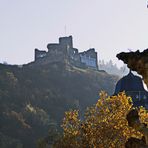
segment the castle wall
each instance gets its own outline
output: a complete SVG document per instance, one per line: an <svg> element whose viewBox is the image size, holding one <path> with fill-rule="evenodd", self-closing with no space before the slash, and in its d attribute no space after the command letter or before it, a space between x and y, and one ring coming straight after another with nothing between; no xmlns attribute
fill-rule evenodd
<svg viewBox="0 0 148 148"><path fill-rule="evenodd" d="M37 49L35 49L35 61L38 59L45 57L47 54L47 52L45 51L41 51Z"/></svg>
<svg viewBox="0 0 148 148"><path fill-rule="evenodd" d="M78 49L74 48L68 48L67 51L69 59L80 62L80 56L78 52Z"/></svg>
<svg viewBox="0 0 148 148"><path fill-rule="evenodd" d="M92 48L88 50L81 53L80 54L80 58L81 62L86 64L88 67L92 67L93 68L98 69L98 64L97 55L97 51L96 53L94 48Z"/></svg>
<svg viewBox="0 0 148 148"><path fill-rule="evenodd" d="M47 47L49 53L51 49L52 50L53 50L61 48L60 47L60 45L59 44L55 44L51 43L53 44L48 44Z"/></svg>
<svg viewBox="0 0 148 148"><path fill-rule="evenodd" d="M96 61L96 59L94 58L89 57L91 56L87 57L86 55L82 56L84 55L80 55L81 59L81 62L86 64L88 66L95 68L97 68Z"/></svg>
<svg viewBox="0 0 148 148"><path fill-rule="evenodd" d="M51 43L47 45L48 51L49 52L44 51L40 51L36 49L35 52L35 61L42 58L42 63L43 61L47 63L58 62L58 61L61 62L65 60L66 59L73 65L78 67L85 68L89 67L94 69L98 69L98 66L97 53L94 48L92 48L86 51L79 53L78 49L74 48L73 47L72 36L68 36L70 37L63 37L59 38L59 43Z"/></svg>
<svg viewBox="0 0 148 148"><path fill-rule="evenodd" d="M48 55L43 58L40 58L35 61L35 63L39 65L43 65L51 63L60 62L65 62L66 58L64 54L59 52L55 55L55 53L51 54L49 55L51 56Z"/></svg>

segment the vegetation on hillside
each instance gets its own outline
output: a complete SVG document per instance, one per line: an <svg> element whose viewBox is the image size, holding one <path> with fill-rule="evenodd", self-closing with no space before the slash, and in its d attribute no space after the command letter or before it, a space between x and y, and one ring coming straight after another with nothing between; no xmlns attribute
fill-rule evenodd
<svg viewBox="0 0 148 148"><path fill-rule="evenodd" d="M84 119L80 118L79 111L77 110L73 110L66 112L64 117L62 126L63 130L63 134L53 145L54 148L91 148L113 148L117 147L124 148L128 143L127 141L131 138L138 140L142 139L144 135L143 130L147 129L148 123L148 113L145 109L141 107L138 109L133 108L132 100L130 97L126 96L124 92L120 93L116 96L109 96L104 92L100 92L100 98L97 103L93 106L88 108L85 113ZM48 140L46 138L46 142L43 140L44 145L40 144L42 146L49 146ZM142 146L146 146L146 142L137 143L138 146L138 147ZM131 112L137 112L139 117L135 118L135 115ZM128 147L132 148L132 144ZM129 115L132 113L132 116ZM140 146L138 144L142 144Z"/></svg>
<svg viewBox="0 0 148 148"><path fill-rule="evenodd" d="M109 62L104 62L104 60L99 60L99 69L101 70L105 70L107 73L117 75L121 77L122 77L127 74L129 70L128 69L126 65L124 65L119 68L118 68L116 64L114 64L112 60L107 61Z"/></svg>
<svg viewBox="0 0 148 148"><path fill-rule="evenodd" d="M23 65L22 67L7 65L0 64L0 130L0 147L3 148L11 148L15 147L20 148L29 148L27 147L35 148L37 140L43 137L47 136L48 132L56 128L60 129L60 124L66 110L73 109L80 109L80 113L82 114L85 108L93 104L97 101L98 97L98 91L103 89L112 94L114 90L115 84L118 78L114 76L110 75L106 73L93 70L86 69L84 70L73 67L69 67L62 63L54 63L45 65L47 64L41 66L33 64Z"/></svg>

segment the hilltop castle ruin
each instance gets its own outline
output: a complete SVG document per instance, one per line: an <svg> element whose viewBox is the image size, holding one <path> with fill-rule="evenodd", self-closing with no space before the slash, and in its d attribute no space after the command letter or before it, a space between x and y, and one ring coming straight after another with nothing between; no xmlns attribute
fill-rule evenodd
<svg viewBox="0 0 148 148"><path fill-rule="evenodd" d="M92 48L88 50L83 52L79 52L78 49L77 49L73 47L73 43L72 36L68 36L70 37L60 37L59 39L59 43L49 43L47 46L48 51L43 51L36 49L35 50L35 62L43 63L49 63L66 61L73 65L74 66L84 68L90 68L98 70L98 66L97 53L94 48Z"/></svg>

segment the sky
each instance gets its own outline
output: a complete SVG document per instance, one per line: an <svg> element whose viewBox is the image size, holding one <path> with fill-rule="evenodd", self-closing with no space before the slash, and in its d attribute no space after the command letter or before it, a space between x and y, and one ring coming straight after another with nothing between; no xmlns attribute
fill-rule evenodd
<svg viewBox="0 0 148 148"><path fill-rule="evenodd" d="M57 43L59 37L73 35L73 43L74 47L82 51L86 50L90 48L95 48L98 53L98 60L102 60L109 61L110 59L120 67L123 63L116 58L116 54L123 52L129 52L129 49L133 51L139 50L142 51L148 47L148 15L147 0L0 0L0 61L1 63L5 61L10 64L23 64L28 63L34 60L34 49L37 48L41 50L47 50L47 43Z"/></svg>

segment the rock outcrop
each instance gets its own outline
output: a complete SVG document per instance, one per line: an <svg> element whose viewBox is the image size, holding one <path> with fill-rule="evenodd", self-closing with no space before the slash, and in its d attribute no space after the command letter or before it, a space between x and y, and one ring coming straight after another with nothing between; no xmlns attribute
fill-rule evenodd
<svg viewBox="0 0 148 148"><path fill-rule="evenodd" d="M137 130L141 132L143 135L142 139L138 139L134 137L129 138L125 145L125 148L147 148L148 146L148 134L147 125L143 123L140 123L138 111L137 109L134 109L130 111L127 116L128 123L130 127L132 127Z"/></svg>
<svg viewBox="0 0 148 148"><path fill-rule="evenodd" d="M135 71L139 74L142 75L143 79L147 86L148 88L148 49L146 49L142 52L138 52L140 51L138 50L135 52L127 52L129 53L122 52L118 54L117 53L117 57L118 59L123 61L131 70Z"/></svg>

